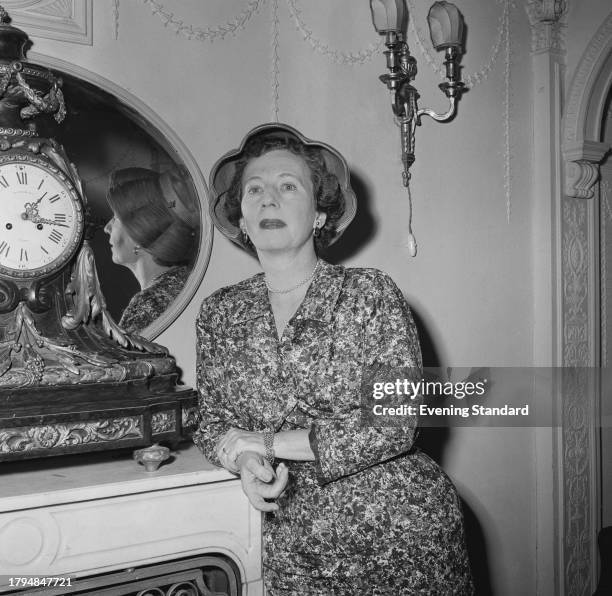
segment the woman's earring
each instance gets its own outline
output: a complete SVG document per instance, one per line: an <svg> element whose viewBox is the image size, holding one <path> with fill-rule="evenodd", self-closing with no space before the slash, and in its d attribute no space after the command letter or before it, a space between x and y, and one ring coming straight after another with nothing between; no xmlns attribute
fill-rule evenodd
<svg viewBox="0 0 612 596"><path fill-rule="evenodd" d="M133 249L134 255L138 255L141 247L139 245L135 245Z"/></svg>
<svg viewBox="0 0 612 596"><path fill-rule="evenodd" d="M241 222L240 227L243 244L248 245L249 241L250 240L246 229L246 225L245 224Z"/></svg>
<svg viewBox="0 0 612 596"><path fill-rule="evenodd" d="M321 231L320 223L319 219L314 220L313 229L313 234L315 238L316 238L320 237Z"/></svg>

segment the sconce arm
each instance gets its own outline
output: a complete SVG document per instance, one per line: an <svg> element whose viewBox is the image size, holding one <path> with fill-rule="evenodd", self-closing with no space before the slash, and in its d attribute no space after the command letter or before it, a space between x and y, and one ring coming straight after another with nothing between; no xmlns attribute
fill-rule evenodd
<svg viewBox="0 0 612 596"><path fill-rule="evenodd" d="M439 122L445 122L451 119L455 116L457 109L457 97L450 97L450 106L446 113L440 114L429 108L422 108L417 111L417 119L420 119L421 115L426 115Z"/></svg>

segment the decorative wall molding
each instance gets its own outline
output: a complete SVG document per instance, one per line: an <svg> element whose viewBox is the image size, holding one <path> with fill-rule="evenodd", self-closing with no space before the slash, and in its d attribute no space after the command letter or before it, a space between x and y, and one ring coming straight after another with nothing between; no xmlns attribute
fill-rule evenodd
<svg viewBox="0 0 612 596"><path fill-rule="evenodd" d="M599 164L611 147L606 143L585 140L577 143L566 144L563 154L566 163L565 172L565 192L567 196L576 198L589 199L594 196L594 188L599 178Z"/></svg>
<svg viewBox="0 0 612 596"><path fill-rule="evenodd" d="M564 0L527 0L526 10L530 21L532 36L532 52L536 53L550 51L556 51L560 52L564 51L564 40L563 31L565 27L564 18L567 12L568 3Z"/></svg>
<svg viewBox="0 0 612 596"><path fill-rule="evenodd" d="M560 566L563 574L559 589L567 596L592 594L596 586L597 556L596 539L600 514L598 410L600 388L594 373L601 365L601 338L598 332L606 315L600 306L599 282L606 265L600 262L601 245L597 236L606 215L603 204L600 210L596 202L602 196L599 187L600 165L610 148L610 144L600 142L610 86L612 82L612 13L610 13L592 38L576 68L566 96L564 119L559 125L558 138L561 144L564 181L564 195L554 198L561 203L561 220L555 229L561 240L560 292L557 296L559 346L562 366L574 368L565 368L560 397L563 416L562 439L558 448L558 470L562 479L560 531L563 537ZM558 13L550 3L541 12L542 26L549 27L546 17L555 18ZM551 55L558 50L553 44Z"/></svg>
<svg viewBox="0 0 612 596"><path fill-rule="evenodd" d="M568 144L586 139L595 141L599 139L590 131L586 131L587 115L590 104L590 100L600 74L605 75L604 80L599 80L599 85L609 85L610 76L612 76L612 70L605 66L605 62L610 60L612 52L612 11L599 28L587 47L574 73L566 99L564 119L563 143Z"/></svg>
<svg viewBox="0 0 612 596"><path fill-rule="evenodd" d="M279 118L280 82L280 20L278 12L279 6L279 0L272 0L272 20L271 43L271 74L272 80L271 84L272 114L272 120L278 122Z"/></svg>
<svg viewBox="0 0 612 596"><path fill-rule="evenodd" d="M564 468L563 473L565 510L564 529L564 562L565 588L564 593L568 596L590 596L594 588L591 582L597 556L592 542L593 517L597 515L595 505L596 497L593 490L596 485L592 464L593 455L596 448L593 433L595 425L594 368L567 368L563 370L563 456Z"/></svg>
<svg viewBox="0 0 612 596"><path fill-rule="evenodd" d="M589 280L589 249L588 242L589 234L587 216L587 204L568 198L563 204L562 271L563 285L563 367L585 367L594 365L590 360L589 314L588 310Z"/></svg>
<svg viewBox="0 0 612 596"><path fill-rule="evenodd" d="M31 37L39 37L68 42L91 45L93 41L93 28L92 24L93 0L4 0L2 4L12 18L12 22L15 26L25 29Z"/></svg>
<svg viewBox="0 0 612 596"><path fill-rule="evenodd" d="M330 58L334 63L353 65L360 64L364 64L373 58L373 56L378 55L384 46L383 42L371 43L366 49L349 52L343 51L333 48L328 44L323 42L314 36L313 32L304 21L301 15L301 11L297 5L296 0L286 0L291 16L294 21L296 28L301 34L303 38L312 48L315 51Z"/></svg>
<svg viewBox="0 0 612 596"><path fill-rule="evenodd" d="M605 367L609 366L608 355L608 264L608 246L612 241L612 235L608 228L612 222L612 208L611 204L612 194L612 188L608 179L604 179L600 186L600 273L601 277L600 290L601 297L600 301L601 305L601 365Z"/></svg>
<svg viewBox="0 0 612 596"><path fill-rule="evenodd" d="M142 0L145 4L149 5L151 12L161 20L164 26L172 28L176 34L183 36L190 40L205 41L214 41L218 39L223 39L229 35L235 35L246 26L252 17L266 0L249 0L246 7L237 15L223 24L212 26L196 26L183 20L170 11L166 9L162 3L155 0ZM115 2L115 11L118 11L118 2Z"/></svg>
<svg viewBox="0 0 612 596"><path fill-rule="evenodd" d="M120 7L120 0L113 0L113 25L114 39L117 40L119 36L119 29Z"/></svg>
<svg viewBox="0 0 612 596"><path fill-rule="evenodd" d="M511 63L512 51L510 31L510 0L506 1L504 13L504 21L505 25L503 29L504 49L504 91L503 108L504 114L503 118L504 126L504 188L506 200L506 220L509 225L511 221L512 203L511 172L512 161L511 144L510 108L511 96Z"/></svg>
<svg viewBox="0 0 612 596"><path fill-rule="evenodd" d="M564 0L536 0L531 4L534 4L535 12L536 10L538 20L545 22L555 22L559 20L567 10L568 1Z"/></svg>
<svg viewBox="0 0 612 596"><path fill-rule="evenodd" d="M270 7L271 33L271 103L272 119L278 122L280 93L280 40L281 20L279 14L280 0L249 0L242 11L224 23L217 25L204 25L191 23L172 12L160 0L141 0L143 4L149 7L153 15L158 18L165 27L184 38L201 42L213 42L237 35L251 20L264 4L268 3ZM371 43L364 49L347 52L333 47L317 38L303 18L297 0L285 0L291 18L297 30L314 51L339 64L356 65L363 65L381 52L385 44L381 41ZM120 0L112 0L112 18L114 38L118 39L120 27ZM499 0L503 2L509 2L512 0Z"/></svg>
<svg viewBox="0 0 612 596"><path fill-rule="evenodd" d="M562 217L562 288L563 362L560 406L562 413L562 437L559 456L563 481L561 499L563 516L560 520L562 543L562 594L569 596L589 596L595 590L597 559L596 539L599 526L598 519L600 507L598 452L598 421L599 385L597 381L598 368L595 329L599 313L595 311L597 240L593 223L595 210L593 202L574 198L564 198Z"/></svg>

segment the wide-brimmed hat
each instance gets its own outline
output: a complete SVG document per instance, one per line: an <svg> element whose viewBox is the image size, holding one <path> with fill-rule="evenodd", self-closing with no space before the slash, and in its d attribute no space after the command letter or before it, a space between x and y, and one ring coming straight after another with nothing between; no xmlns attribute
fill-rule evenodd
<svg viewBox="0 0 612 596"><path fill-rule="evenodd" d="M345 209L343 214L337 222L330 244L336 241L346 229L356 214L356 199L355 194L350 185L350 175L347 163L341 154L332 147L324 143L308 139L291 126L280 123L269 123L255 127L244 137L239 147L228 152L217 161L211 171L209 180L210 194L210 213L215 226L229 239L247 250L253 250L244 241L239 227L230 222L227 216L227 203L228 193L236 172L238 164L242 157L247 144L254 139L294 139L309 147L315 148L319 150L329 171L337 176L345 203Z"/></svg>

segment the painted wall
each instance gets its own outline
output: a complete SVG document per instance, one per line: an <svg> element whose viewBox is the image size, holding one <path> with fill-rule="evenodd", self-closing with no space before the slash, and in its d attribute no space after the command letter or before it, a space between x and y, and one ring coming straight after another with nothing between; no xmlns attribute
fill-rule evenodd
<svg viewBox="0 0 612 596"><path fill-rule="evenodd" d="M144 102L177 132L206 175L219 155L237 145L246 131L259 123L277 118L337 147L351 164L360 207L359 217L335 256L345 264L379 267L390 273L407 296L420 322L428 363L446 366L528 366L533 364L533 295L539 281L532 276L533 217L532 146L539 125L531 119L534 86L530 57L530 27L522 1L456 0L468 23L467 54L463 59L464 77L473 83L452 123L442 125L426 119L417 131L417 160L412 170L413 226L419 247L418 257L412 259L404 246L409 212L406 191L402 188L398 130L392 119L388 94L377 78L385 69L366 1L236 0L136 0L118 3L118 39L115 35L114 1L94 1L94 41L92 47L34 38L36 53L66 60L116 82ZM534 429L466 429L430 434L439 460L457 485L467 507L471 547L480 586L500 595L535 594L536 459ZM258 272L257 262L216 234L209 266L197 295L173 326L157 339L172 350L191 385L194 381L194 322L201 300L216 289ZM413 23L409 41L420 66L416 84L421 94L421 105L444 111L446 104L430 62L438 69L441 64L426 36L426 7L411 0ZM591 0L592 10L573 9L569 16L568 65L571 69L607 9L605 0ZM208 42L189 38L153 9L159 4L178 21L203 29L232 21L242 12L257 7L241 29ZM424 54L416 42L415 29L425 46Z"/></svg>

